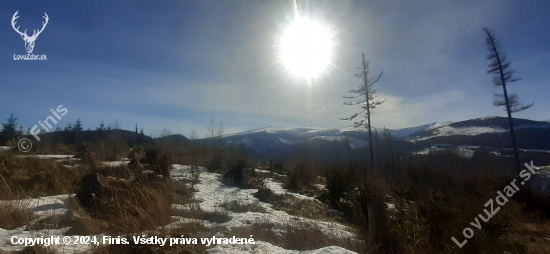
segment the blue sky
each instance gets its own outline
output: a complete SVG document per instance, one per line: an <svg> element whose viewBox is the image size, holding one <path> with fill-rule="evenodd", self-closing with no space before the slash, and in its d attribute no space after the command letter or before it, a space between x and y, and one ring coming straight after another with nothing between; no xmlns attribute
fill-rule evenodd
<svg viewBox="0 0 550 254"><path fill-rule="evenodd" d="M50 115L49 110L63 104L69 111L58 124L64 126L80 118L85 128L95 128L102 121L113 126L117 119L122 128L133 129L136 123L148 134L157 134L166 126L173 132L188 136L194 127L203 138L210 119L223 124L226 133L271 126L287 126L328 127L344 123L337 118L349 116L355 109L342 105L346 92L359 84L353 74L363 51L371 64L371 70L376 73L384 71L384 75L377 85L379 96L387 101L373 114L373 125L394 128L409 127L437 121L454 121L487 116L505 116L503 109L492 106L492 93L501 91L491 85L491 77L486 73L487 63L482 26L490 27L502 41L504 49L522 81L511 84L508 90L518 93L521 101L537 103L534 108L518 113L515 117L539 120L548 120L550 67L550 1L297 1L299 13L328 26L334 34L334 56L329 69L309 85L287 72L278 57L277 46L280 36L294 16L293 1L229 1L1 1L0 6L0 116L2 122L13 112L26 129ZM40 28L44 11L50 17L49 23L37 40L33 55L47 54L48 61L14 61L12 56L26 54L23 41L10 25L11 19L17 9L19 13L18 26L29 31Z"/></svg>

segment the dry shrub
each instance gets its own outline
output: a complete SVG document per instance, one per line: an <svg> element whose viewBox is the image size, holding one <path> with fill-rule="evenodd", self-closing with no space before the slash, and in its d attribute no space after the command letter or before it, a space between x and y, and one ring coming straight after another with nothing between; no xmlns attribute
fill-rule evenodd
<svg viewBox="0 0 550 254"><path fill-rule="evenodd" d="M311 189L313 182L314 184L315 176L313 170L310 166L303 163L298 164L298 165L287 171L287 177L286 188L289 190L298 192L307 189Z"/></svg>
<svg viewBox="0 0 550 254"><path fill-rule="evenodd" d="M161 155L158 160L158 162L154 169L155 173L156 173L163 176L164 178L168 178L170 177L171 161L171 157L167 155Z"/></svg>
<svg viewBox="0 0 550 254"><path fill-rule="evenodd" d="M171 181L173 182L174 199L174 203L179 204L187 204L193 202L193 199L194 193L198 190L192 187L193 183L192 180L182 179L180 180Z"/></svg>
<svg viewBox="0 0 550 254"><path fill-rule="evenodd" d="M347 222L355 226L359 232L358 238L367 246L377 246L377 251L383 253L391 253L399 250L397 239L391 236L388 227L388 218L386 210L386 200L389 189L388 184L377 173L363 169L365 173L359 177L353 170L342 170L337 168L333 168L325 174L326 182L326 186L328 193L321 195L320 199L324 201L332 207L344 213L344 217Z"/></svg>
<svg viewBox="0 0 550 254"><path fill-rule="evenodd" d="M246 159L237 159L234 163L228 166L228 170L223 174L223 181L226 185L235 186L241 188L247 189L254 188L258 188L261 182L260 178L256 177L256 173L254 169L250 166L250 162Z"/></svg>
<svg viewBox="0 0 550 254"><path fill-rule="evenodd" d="M525 203L526 209L530 211L534 211L539 210L545 218L550 218L550 194L546 193L542 193L541 191L534 190L528 187L520 189L520 191L514 195L514 199L521 203Z"/></svg>
<svg viewBox="0 0 550 254"><path fill-rule="evenodd" d="M87 146L83 145L80 145L76 150L74 158L76 158L80 159L81 164L84 165L88 166L89 168L94 169L102 162L97 161L97 156L90 151L89 150Z"/></svg>
<svg viewBox="0 0 550 254"><path fill-rule="evenodd" d="M72 170L65 167L56 162L55 159L44 159L32 157L16 157L10 154L0 154L0 190L3 194L1 199L17 199L74 193L78 188L80 179L86 174L86 170Z"/></svg>
<svg viewBox="0 0 550 254"><path fill-rule="evenodd" d="M253 194L253 196L263 202L269 203L280 199L280 196L274 194L272 190L267 187L266 182L262 180L258 187L258 191L257 192Z"/></svg>
<svg viewBox="0 0 550 254"><path fill-rule="evenodd" d="M483 211L486 201L496 198L496 192L502 189L498 181L481 174L461 174L436 168L422 162L417 164L409 164L406 171L398 182L394 182L391 187L391 202L395 205L395 209L390 211L390 225L391 237L398 241L401 252L410 253L525 253L525 247L523 243L518 243L513 237L518 218L525 218L530 217L519 204L511 199L487 223L478 218L481 223L481 229L477 229L469 223L475 223L475 219L479 214L488 217ZM474 235L463 248L459 248L450 238L454 237L460 242L464 241L463 230L467 227L474 229ZM495 209L498 205L494 203Z"/></svg>
<svg viewBox="0 0 550 254"><path fill-rule="evenodd" d="M222 169L223 167L224 161L224 157L222 153L215 153L205 164L205 168L206 166L207 171L211 173L216 172Z"/></svg>
<svg viewBox="0 0 550 254"><path fill-rule="evenodd" d="M31 213L27 212L25 206L21 203L5 202L0 204L0 228L10 230L29 224L29 222L33 220L33 217Z"/></svg>
<svg viewBox="0 0 550 254"><path fill-rule="evenodd" d="M224 183L231 186L243 187L243 181L245 177L245 172L243 171L247 170L247 164L246 160L238 160L238 161L228 167L230 169L224 173L223 178Z"/></svg>
<svg viewBox="0 0 550 254"><path fill-rule="evenodd" d="M320 200L329 204L332 208L343 211L346 210L344 206L341 201L345 198L346 194L349 190L350 186L356 185L357 178L347 172L344 171L337 168L331 168L325 172L326 186L328 192L323 195L321 195Z"/></svg>
<svg viewBox="0 0 550 254"><path fill-rule="evenodd" d="M59 229L63 227L64 227L63 218L65 216L47 216L49 217L42 218L38 220L35 220L31 222L26 226L25 231L30 231L48 229Z"/></svg>
<svg viewBox="0 0 550 254"><path fill-rule="evenodd" d="M132 178L136 177L135 175L140 173L142 171L136 171L131 168L130 167L123 164L119 164L121 165L113 166L99 166L92 170L88 171L89 172L97 173L107 177L110 177L119 179Z"/></svg>
<svg viewBox="0 0 550 254"><path fill-rule="evenodd" d="M246 227L232 227L231 234L238 238L245 238L243 237L249 238L252 234L255 241L260 240L266 241L278 246L282 246L284 244L284 240L281 234L277 229L281 229L274 224L268 221L261 222L257 222L250 225Z"/></svg>
<svg viewBox="0 0 550 254"><path fill-rule="evenodd" d="M271 171L276 173L283 174L285 170L284 161L276 161L270 160L267 167L267 170Z"/></svg>
<svg viewBox="0 0 550 254"><path fill-rule="evenodd" d="M333 222L336 221L342 222L342 219L337 216L333 213L330 213L328 209L328 205L317 201L299 198L289 194L281 196L281 199L272 202L272 208L277 210L284 211L291 215L307 218Z"/></svg>
<svg viewBox="0 0 550 254"><path fill-rule="evenodd" d="M192 203L188 205L188 209L182 209L173 211L173 215L178 216L185 218L189 218L202 220L206 220L217 223L224 223L229 221L232 219L229 215L227 210L223 209L224 208L216 209L212 212L208 211L205 211L201 209L199 204Z"/></svg>
<svg viewBox="0 0 550 254"><path fill-rule="evenodd" d="M68 235L93 235L100 234L109 229L109 224L102 220L91 218L85 211L75 197L71 197L67 203L69 209L66 214L60 215L54 215L42 218L38 220L31 218L29 220L26 224L25 231L34 231L48 229L62 229L60 228L71 227L63 234Z"/></svg>
<svg viewBox="0 0 550 254"><path fill-rule="evenodd" d="M525 245L527 249L524 253L550 253L550 245L548 245L548 239L550 239L550 221L545 219L529 218L521 217L524 221L519 224L517 228L517 233L514 234L515 238L514 240Z"/></svg>
<svg viewBox="0 0 550 254"><path fill-rule="evenodd" d="M51 247L46 247L42 245L36 245L34 246L30 246L26 247L18 253L21 254L54 254L57 252L50 246Z"/></svg>
<svg viewBox="0 0 550 254"><path fill-rule="evenodd" d="M290 221L282 225L266 222L255 223L248 227L233 228L231 233L237 237L248 237L252 234L254 239L268 242L280 247L290 250L313 250L328 246L339 246L347 249L361 252L365 248L362 244L348 237L337 235L330 235L325 233L316 225L307 223L297 220Z"/></svg>
<svg viewBox="0 0 550 254"><path fill-rule="evenodd" d="M487 217L483 211L485 200L473 200L443 195L441 191L431 189L428 200L422 204L418 204L406 201L397 203L396 210L392 212L390 226L393 237L399 239L402 251L409 253L503 253L509 251L513 253L523 253L524 246L511 241L511 236L515 222L521 214L521 208L517 203L511 200L496 213L487 223L478 218L481 223L482 229L476 229L469 223L474 222L479 213ZM462 230L467 227L473 228L475 234L464 247L459 248L450 238L455 237L460 243L464 238Z"/></svg>
<svg viewBox="0 0 550 254"><path fill-rule="evenodd" d="M64 233L66 235L93 235L102 233L109 229L109 224L105 221L97 219L92 218L85 210L80 203L76 197L70 197L68 201L68 207L69 209L65 216L61 217L60 224L64 227L70 227L70 229Z"/></svg>
<svg viewBox="0 0 550 254"><path fill-rule="evenodd" d="M228 212L223 209L216 209L215 211L211 212L203 212L201 219L204 220L206 220L217 223L224 223L229 221L232 219L229 215Z"/></svg>
<svg viewBox="0 0 550 254"><path fill-rule="evenodd" d="M284 248L294 250L308 250L317 249L325 246L336 239L329 238L318 228L314 226L308 224L302 223L298 223L298 225L286 225L286 229L284 234L285 241Z"/></svg>
<svg viewBox="0 0 550 254"><path fill-rule="evenodd" d="M277 182L282 183L286 183L287 181L287 177L288 176L277 173L271 172L264 172L256 171L255 174L256 177L261 179L270 178Z"/></svg>
<svg viewBox="0 0 550 254"><path fill-rule="evenodd" d="M398 251L397 243L396 239L391 237L388 230L388 218L386 210L386 196L388 192L388 186L386 182L375 173L369 172L354 185L349 187L349 191L346 193L345 200L347 209L346 213L351 215L352 223L359 227L359 231L365 242L369 242L373 240L375 245L379 246L379 251L385 253L392 253Z"/></svg>
<svg viewBox="0 0 550 254"><path fill-rule="evenodd" d="M89 215L85 217L73 217L69 220L65 221L63 224L64 227L70 227L70 229L65 232L65 235L81 235L83 236L100 234L104 232L109 229L109 225L104 221L96 219L91 218Z"/></svg>
<svg viewBox="0 0 550 254"><path fill-rule="evenodd" d="M97 195L92 201L91 205L86 209L92 218L106 220L114 232L128 233L132 233L154 228L170 223L170 215L172 200L172 196L167 184L160 182L144 185L135 180L133 184L129 185L109 186L101 191L101 195Z"/></svg>

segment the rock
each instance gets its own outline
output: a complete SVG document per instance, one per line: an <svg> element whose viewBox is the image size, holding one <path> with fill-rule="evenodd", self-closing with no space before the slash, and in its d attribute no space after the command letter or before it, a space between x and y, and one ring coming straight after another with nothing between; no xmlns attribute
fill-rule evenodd
<svg viewBox="0 0 550 254"><path fill-rule="evenodd" d="M239 206L238 205L238 204L236 200L233 200L233 201L226 203L225 203L221 205L219 205L227 210L232 211Z"/></svg>
<svg viewBox="0 0 550 254"><path fill-rule="evenodd" d="M540 166L536 171L536 173L532 175L530 180L527 182L527 186L528 186L533 190L542 194L546 195L550 194L550 166Z"/></svg>
<svg viewBox="0 0 550 254"><path fill-rule="evenodd" d="M101 195L105 188L105 184L104 184L101 176L97 173L87 174L82 180L81 183L81 188L76 196L79 201L85 208L89 207L92 203L93 199Z"/></svg>

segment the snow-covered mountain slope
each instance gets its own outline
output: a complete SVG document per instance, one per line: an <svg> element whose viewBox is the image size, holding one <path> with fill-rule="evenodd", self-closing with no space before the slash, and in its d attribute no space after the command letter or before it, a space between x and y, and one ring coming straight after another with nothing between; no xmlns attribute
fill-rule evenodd
<svg viewBox="0 0 550 254"><path fill-rule="evenodd" d="M447 126L452 123L454 123L451 121L446 121L442 122L437 122L423 125L415 127L404 128L400 129L392 130L392 132L401 138L405 138L415 133L424 131L429 129L442 127Z"/></svg>
<svg viewBox="0 0 550 254"><path fill-rule="evenodd" d="M316 128L300 127L288 127L274 126L270 126L265 128L247 131L241 132L225 135L225 137L240 136L245 136L253 134L264 133L276 134L291 135L299 135L299 134L314 130L318 130Z"/></svg>
<svg viewBox="0 0 550 254"><path fill-rule="evenodd" d="M251 151L260 155L267 155L271 157L282 157L296 152L307 147L322 145L323 154L328 154L349 145L352 150L368 147L368 130L363 126L356 127L354 123L348 121L347 123L327 128L290 127L270 127L226 135L222 138L227 145L244 145ZM415 145L414 149L420 149L428 147L432 144L469 145L506 148L510 147L508 135L508 119L504 117L485 117L456 122L448 121L436 122L413 127L390 130L393 141L410 143ZM550 140L550 123L545 121L536 121L524 119L514 119L515 128L521 148L530 149L550 149L550 144L544 144L543 140ZM384 142L384 128L372 127L373 138L376 132L380 142Z"/></svg>
<svg viewBox="0 0 550 254"><path fill-rule="evenodd" d="M407 137L406 140L410 142L416 142L429 140L438 137L463 136L478 136L484 134L501 134L508 133L508 125L509 127L508 119L503 117L487 117L483 118L479 118L457 122L449 122L445 124L437 124L428 128L423 131L417 132ZM550 123L523 119L514 119L514 129L517 131L536 129L543 130L550 130Z"/></svg>

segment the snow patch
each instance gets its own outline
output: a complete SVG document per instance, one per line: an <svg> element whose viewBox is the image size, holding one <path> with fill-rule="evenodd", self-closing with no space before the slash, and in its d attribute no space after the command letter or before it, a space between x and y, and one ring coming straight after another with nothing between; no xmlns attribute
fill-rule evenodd
<svg viewBox="0 0 550 254"><path fill-rule="evenodd" d="M245 254L266 253L277 253L300 254L356 254L356 252L350 251L346 249L336 246L330 246L318 249L317 250L305 251L287 250L278 246L276 246L268 242L260 241L256 241L256 245L218 245L215 247L207 250L207 254L226 254L241 253Z"/></svg>
<svg viewBox="0 0 550 254"><path fill-rule="evenodd" d="M113 167L125 166L129 164L130 161L103 161L102 163L104 166Z"/></svg>
<svg viewBox="0 0 550 254"><path fill-rule="evenodd" d="M210 227L219 226L223 226L229 229L236 227L246 227L256 222L267 222L272 223L282 228L288 224L294 224L298 221L314 225L327 235L335 235L345 237L355 237L350 228L337 223L311 219L294 216L282 211L273 209L271 204L262 202L253 196L257 189L242 189L224 185L221 181L221 175L216 173L209 173L203 168L199 168L200 172L200 182L194 186L198 190L195 194L195 199L203 201L199 204L203 211L208 211L212 212L224 208L218 207L222 204L235 200L241 205L253 205L261 207L265 209L265 213L254 212L236 213L228 211L233 220L223 223L213 223L208 221L204 221L205 226ZM266 185L277 194L289 194L299 198L314 200L314 198L290 192L283 188L281 183L275 182L271 179L266 179ZM179 179L183 175L189 175L191 166L174 165L171 172L172 176L175 180Z"/></svg>
<svg viewBox="0 0 550 254"><path fill-rule="evenodd" d="M32 157L44 159L56 158L57 159L69 159L75 156L73 155L16 155L16 157Z"/></svg>

